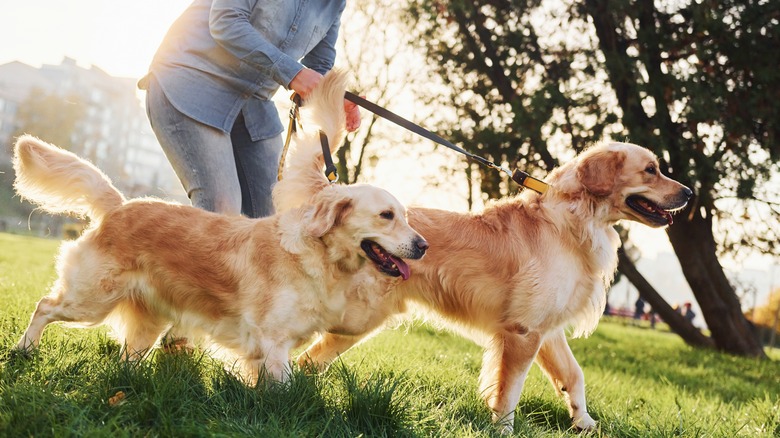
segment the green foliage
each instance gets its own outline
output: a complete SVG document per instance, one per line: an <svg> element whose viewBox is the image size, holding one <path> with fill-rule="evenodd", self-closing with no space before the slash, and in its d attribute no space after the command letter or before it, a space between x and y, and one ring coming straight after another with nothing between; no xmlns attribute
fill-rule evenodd
<svg viewBox="0 0 780 438"><path fill-rule="evenodd" d="M13 138L25 133L37 136L45 141L55 144L61 147L79 153L83 146L79 136L83 136L79 130L86 117L86 108L81 97L75 95L63 96L52 94L47 94L39 89L33 89L27 99L19 105L19 110L16 121L19 127Z"/></svg>
<svg viewBox="0 0 780 438"><path fill-rule="evenodd" d="M599 47L605 58L604 66L620 106L605 110L622 112L623 133L634 142L648 147L664 158L668 174L696 189L698 209L690 213L703 217L716 216L720 250L734 252L746 247L777 255L778 230L780 210L774 200L780 197L780 186L772 182L772 176L777 174L780 151L776 121L780 115L779 72L780 54L776 49L780 43L780 3L748 0L649 3L630 0L591 0L581 3L580 16L593 21Z"/></svg>
<svg viewBox="0 0 780 438"><path fill-rule="evenodd" d="M13 189L13 182L15 174L11 165L0 164L0 217L27 217L34 207L26 202L22 202Z"/></svg>
<svg viewBox="0 0 780 438"><path fill-rule="evenodd" d="M593 143L605 140L630 141L653 149L664 162L665 171L697 191L695 215L720 217L720 249L733 252L747 246L766 252L779 252L780 209L774 201L780 197L780 186L770 178L778 171L780 103L780 50L780 2L739 0L708 0L695 2L616 0L567 1L554 3L523 0L458 1L416 0L409 2L408 26L411 44L421 47L451 91L439 104L454 108L458 115L447 134L472 152L513 167L547 170ZM481 190L490 198L507 194L506 182L491 169L481 169ZM734 230L735 223L745 226Z"/></svg>
<svg viewBox="0 0 780 438"><path fill-rule="evenodd" d="M588 46L588 40L578 40L586 31L582 23L572 21L567 10L551 11L549 16L540 16L540 2L519 0L471 2L441 2L437 0L416 0L409 3L410 42L423 48L431 62L451 89L451 96L442 96L441 105L454 108L458 120L449 128L448 136L469 150L493 161L524 169L549 171L568 155L560 146L562 140L576 152L601 139L606 127L616 121L613 114L601 110L601 97L594 93L600 82L595 76L597 65L593 59L594 49ZM498 197L506 193L506 182L492 170L480 169L482 190L488 197ZM573 38L552 34L565 29Z"/></svg>
<svg viewBox="0 0 780 438"><path fill-rule="evenodd" d="M474 344L426 325L415 324L380 334L352 350L323 374L313 376L297 370L288 383L246 387L202 350L189 355L156 353L135 365L119 360L119 348L99 329L79 329L51 326L45 331L40 350L25 356L10 350L21 335L36 302L54 278L53 257L59 242L0 233L0 298L6 306L0 318L0 436L257 436L280 437L319 436L453 436L476 437L498 436L490 422L490 415L476 391L482 351ZM772 437L780 433L780 363L742 358L688 348L674 334L604 322L591 338L574 340L570 343L585 372L590 413L600 422L600 429L592 435L613 437L726 436ZM517 435L535 437L581 436L571 430L567 410L537 367L533 368L524 387L515 426Z"/></svg>

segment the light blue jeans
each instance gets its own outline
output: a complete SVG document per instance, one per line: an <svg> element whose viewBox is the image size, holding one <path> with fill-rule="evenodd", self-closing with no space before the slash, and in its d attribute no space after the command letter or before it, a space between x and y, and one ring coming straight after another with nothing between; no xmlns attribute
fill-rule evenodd
<svg viewBox="0 0 780 438"><path fill-rule="evenodd" d="M181 113L170 102L152 75L147 92L147 112L153 130L163 150L180 180L193 206L210 211L226 214L242 214L254 218L267 216L274 213L271 192L277 178L278 166L283 146L281 135L258 141L252 140L245 126L243 116L239 115L229 135L221 130L201 123Z"/></svg>

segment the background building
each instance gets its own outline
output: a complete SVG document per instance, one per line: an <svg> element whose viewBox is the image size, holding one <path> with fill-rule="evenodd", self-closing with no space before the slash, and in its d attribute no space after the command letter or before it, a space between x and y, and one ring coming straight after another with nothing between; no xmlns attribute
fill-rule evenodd
<svg viewBox="0 0 780 438"><path fill-rule="evenodd" d="M70 137L74 145L74 152L90 160L112 178L116 186L130 197L150 195L187 202L186 196L152 132L134 79L112 77L97 67L84 68L76 64L75 60L65 57L60 65L43 65L40 69L20 62L11 62L0 66L0 142L4 147L0 148L0 165L7 167L11 159L11 146L16 135L23 131L40 137L46 141L57 143L42 132L33 132L23 125L21 116L23 107L34 92L79 106L80 117Z"/></svg>

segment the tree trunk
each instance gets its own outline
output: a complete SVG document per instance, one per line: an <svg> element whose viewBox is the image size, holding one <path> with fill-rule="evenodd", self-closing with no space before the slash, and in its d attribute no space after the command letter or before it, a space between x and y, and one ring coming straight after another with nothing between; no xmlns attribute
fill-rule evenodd
<svg viewBox="0 0 780 438"><path fill-rule="evenodd" d="M689 165L689 159L680 155L679 134L671 121L665 100L658 90L663 90L666 80L660 68L660 54L652 48L657 31L654 23L652 2L639 3L640 28L637 35L647 39L639 42L647 57L643 61L649 75L647 85L656 98L657 114L652 120L641 105L642 96L639 84L643 82L636 70L636 60L627 54L630 41L621 27L626 17L614 17L609 0L585 0L584 5L587 13L593 21L600 49L605 57L605 66L623 114L622 121L630 134L631 140L657 151L661 148L669 154L670 169L678 173L669 175L691 186L684 171ZM699 208L688 207L685 212L691 216L689 220L681 219L667 230L686 279L694 294L709 328L717 349L734 354L757 357L766 357L758 337L742 313L740 304L717 258L717 248L712 230L710 190L712 186L710 181L700 181L700 207L706 211L706 217L699 213ZM657 135L653 132L659 126L663 127ZM679 218L687 217L680 213Z"/></svg>
<svg viewBox="0 0 780 438"><path fill-rule="evenodd" d="M671 330L677 334L689 345L696 347L701 347L712 348L716 346L712 339L705 336L679 313L672 308L644 277L637 269L635 265L621 247L618 253L619 259L618 269L636 288L642 298L652 306L653 311L657 313L669 326Z"/></svg>
<svg viewBox="0 0 780 438"><path fill-rule="evenodd" d="M683 273L695 296L715 342L716 348L729 353L748 356L765 358L766 356L757 333L752 325L743 315L739 301L717 258L716 244L713 236L711 219L702 217L695 210L688 220L679 220L667 230L674 250L680 260ZM684 213L691 214L690 207Z"/></svg>

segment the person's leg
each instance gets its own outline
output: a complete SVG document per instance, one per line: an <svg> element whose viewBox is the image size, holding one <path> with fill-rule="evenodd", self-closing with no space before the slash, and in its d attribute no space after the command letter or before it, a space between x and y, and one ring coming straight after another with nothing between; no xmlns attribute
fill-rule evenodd
<svg viewBox="0 0 780 438"><path fill-rule="evenodd" d="M233 215L239 215L241 211L241 190L235 164L230 135L218 129L200 123L179 112L166 97L156 80L152 76L147 91L147 113L153 130L161 146L189 197L193 206L210 211ZM165 336L162 342L164 351L190 351L193 347L187 333L174 325Z"/></svg>
<svg viewBox="0 0 780 438"><path fill-rule="evenodd" d="M158 140L189 197L193 206L207 210L227 214L241 214L241 190L231 143L230 135L220 130L198 122L179 112L166 97L156 80L152 77L147 92L147 111L154 132Z"/></svg>
<svg viewBox="0 0 780 438"><path fill-rule="evenodd" d="M243 117L239 116L231 133L236 168L241 188L242 202L241 212L245 215L252 218L271 216L274 212L272 200L272 189L277 180L278 167L283 147L282 135L257 141L252 141L245 125Z"/></svg>

